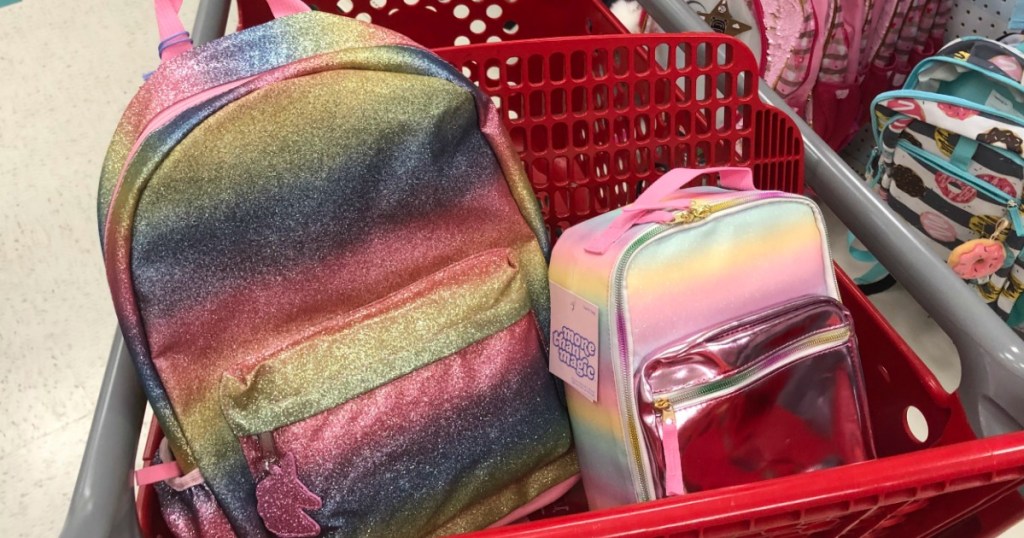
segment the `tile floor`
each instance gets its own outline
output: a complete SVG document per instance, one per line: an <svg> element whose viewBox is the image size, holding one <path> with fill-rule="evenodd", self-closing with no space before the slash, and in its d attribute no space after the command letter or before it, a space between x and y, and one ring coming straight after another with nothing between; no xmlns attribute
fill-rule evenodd
<svg viewBox="0 0 1024 538"><path fill-rule="evenodd" d="M114 319L100 261L95 216L96 182L105 150L119 115L141 82L141 74L155 67L155 31L150 2L139 0L81 0L71 3L48 0L27 0L0 9L0 227L0 438L0 537L48 537L59 533L81 457L113 331ZM948 389L956 386L960 370L950 343L900 289L880 296L876 301L915 348L930 361ZM843 253L842 233L833 233L836 253ZM1022 528L1007 535L1024 537Z"/></svg>
<svg viewBox="0 0 1024 538"><path fill-rule="evenodd" d="M61 528L81 456L114 330L114 317L99 254L95 204L99 168L119 116L142 81L141 75L154 68L156 41L152 3L144 0L85 0L73 2L31 0L0 7L0 248L0 477L0 537L55 537Z"/></svg>

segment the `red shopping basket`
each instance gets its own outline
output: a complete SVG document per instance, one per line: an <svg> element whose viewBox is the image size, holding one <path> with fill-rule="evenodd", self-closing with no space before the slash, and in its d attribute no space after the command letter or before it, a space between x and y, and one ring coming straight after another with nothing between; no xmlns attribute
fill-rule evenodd
<svg viewBox="0 0 1024 538"><path fill-rule="evenodd" d="M479 44L436 51L479 84L497 103L538 196L553 237L572 224L632 201L643 187L670 168L733 164L753 167L759 187L799 192L803 185L802 144L798 130L786 115L762 104L756 96L756 67L751 53L736 40L713 34L638 36L613 35L622 29L596 0L486 0L366 0L340 4L351 15L369 14L373 21L396 29L427 45L446 46L462 35ZM1024 506L1017 490L1024 482L1024 433L975 440L956 397L945 392L932 374L845 275L839 274L840 290L856 324L879 460L598 512L581 512L578 490L535 517L536 521L477 533L481 536L629 536L731 537L814 536L974 537L994 535L1022 517ZM168 536L151 486L138 493L139 516L145 536ZM503 9L488 28L517 27L503 35L466 30L494 4ZM239 18L248 25L265 19L260 2L243 2ZM161 435L154 421L143 457L149 463ZM538 39L549 35L610 34L591 38ZM927 431L911 429L911 415L921 415ZM509 45L494 39L529 39ZM328 11L333 2L310 2ZM415 13L432 18L429 25Z"/></svg>

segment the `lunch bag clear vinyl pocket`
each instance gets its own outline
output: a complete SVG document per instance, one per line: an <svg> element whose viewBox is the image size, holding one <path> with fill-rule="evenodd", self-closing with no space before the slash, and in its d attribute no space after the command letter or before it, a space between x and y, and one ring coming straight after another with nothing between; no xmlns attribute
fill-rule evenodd
<svg viewBox="0 0 1024 538"><path fill-rule="evenodd" d="M638 406L655 488L659 496L669 496L752 482L867 460L873 456L861 370L849 312L835 300L825 297L809 297L726 324L651 354L637 371Z"/></svg>

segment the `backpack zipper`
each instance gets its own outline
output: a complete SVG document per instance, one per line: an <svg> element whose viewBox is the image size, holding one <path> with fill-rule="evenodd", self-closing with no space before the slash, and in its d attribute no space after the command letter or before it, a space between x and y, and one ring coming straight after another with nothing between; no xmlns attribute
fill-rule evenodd
<svg viewBox="0 0 1024 538"><path fill-rule="evenodd" d="M1024 236L1024 221L1021 216L1019 208L1019 201L1011 197L1001 190L989 183L952 166L924 150L917 148L905 140L901 139L897 143L897 147L903 150L913 158L920 159L941 172L954 177L966 183L990 197L1003 203L1008 217L1017 236Z"/></svg>
<svg viewBox="0 0 1024 538"><path fill-rule="evenodd" d="M279 458L272 432L264 432L257 435L260 447L262 458L262 465L264 474L269 474L271 466L278 462Z"/></svg>
<svg viewBox="0 0 1024 538"><path fill-rule="evenodd" d="M1018 127L1024 126L1024 117L1011 114L961 98L949 96L918 90L893 90L879 94L873 100L870 109L874 112L877 107L892 99L914 99L928 102L950 104L967 108L1005 120L1005 122ZM914 120L918 119L899 112L894 113ZM873 125L876 125L873 118Z"/></svg>
<svg viewBox="0 0 1024 538"><path fill-rule="evenodd" d="M699 405L715 398L733 393L760 379L757 374L770 374L782 369L808 356L831 349L848 340L852 333L848 325L813 333L797 341L786 344L768 354L760 363L743 368L733 374L698 386L663 392L654 399L654 409L662 409L668 406L673 409L682 404L690 406Z"/></svg>

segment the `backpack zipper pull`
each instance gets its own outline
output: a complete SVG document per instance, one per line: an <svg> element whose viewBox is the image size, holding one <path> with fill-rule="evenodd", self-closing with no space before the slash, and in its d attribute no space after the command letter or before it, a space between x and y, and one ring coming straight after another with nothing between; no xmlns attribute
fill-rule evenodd
<svg viewBox="0 0 1024 538"><path fill-rule="evenodd" d="M999 220L991 235L988 237L992 240L998 241L1002 242L1004 240L1000 238L1001 234L1009 228L1010 222L1005 218ZM1013 210L1009 210L1012 212Z"/></svg>
<svg viewBox="0 0 1024 538"><path fill-rule="evenodd" d="M990 236L969 240L959 245L951 251L947 259L947 264L960 277L969 280L986 279L999 270L1006 260L1004 243L1005 239L1002 235L1010 226L1010 222L1006 218L1002 218L997 222ZM1019 212L1015 205L1008 205L1008 212L1011 218L1016 214L1019 221Z"/></svg>
<svg viewBox="0 0 1024 538"><path fill-rule="evenodd" d="M262 456L263 470L265 476L270 473L271 467L279 462L273 437L272 432L265 432L258 435Z"/></svg>
<svg viewBox="0 0 1024 538"><path fill-rule="evenodd" d="M321 532L320 525L305 512L308 510L319 510L322 506L322 500L302 483L297 475L296 463L293 454L280 455L277 449L271 432L265 432L258 435L262 457L264 474L258 481L256 487L257 511L269 531L275 535L297 538L318 536Z"/></svg>
<svg viewBox="0 0 1024 538"><path fill-rule="evenodd" d="M711 214L712 210L711 205L705 203L693 201L688 209L678 212L671 222L674 224L689 224L706 218Z"/></svg>
<svg viewBox="0 0 1024 538"><path fill-rule="evenodd" d="M665 398L659 398L654 401L653 405L662 424L662 442L665 464L665 496L681 495L685 492L681 467L681 456L678 443L678 427L676 415L670 401Z"/></svg>

